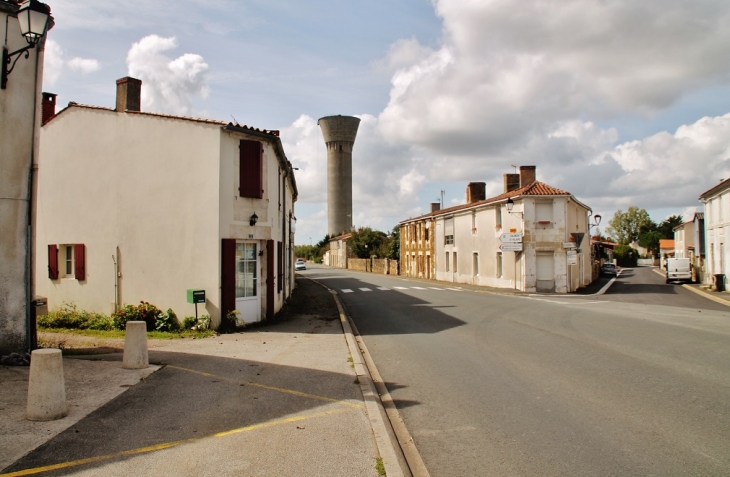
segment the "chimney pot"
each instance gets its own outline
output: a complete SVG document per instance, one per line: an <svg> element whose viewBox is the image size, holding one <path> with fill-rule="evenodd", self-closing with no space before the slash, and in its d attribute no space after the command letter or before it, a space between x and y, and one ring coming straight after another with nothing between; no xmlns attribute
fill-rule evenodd
<svg viewBox="0 0 730 477"><path fill-rule="evenodd" d="M140 111L141 95L141 89L142 81L138 79L130 77L126 77L116 80L117 87L116 111L120 112L129 111Z"/></svg>
<svg viewBox="0 0 730 477"><path fill-rule="evenodd" d="M471 182L467 185L466 196L466 201L468 204L480 201L486 199L486 182Z"/></svg>
<svg viewBox="0 0 730 477"><path fill-rule="evenodd" d="M57 95L52 93L43 92L42 97L41 125L43 125L51 119L55 115L56 105L56 99Z"/></svg>
<svg viewBox="0 0 730 477"><path fill-rule="evenodd" d="M519 170L520 180L520 187L523 187L527 185L531 184L536 181L536 166L520 166Z"/></svg>

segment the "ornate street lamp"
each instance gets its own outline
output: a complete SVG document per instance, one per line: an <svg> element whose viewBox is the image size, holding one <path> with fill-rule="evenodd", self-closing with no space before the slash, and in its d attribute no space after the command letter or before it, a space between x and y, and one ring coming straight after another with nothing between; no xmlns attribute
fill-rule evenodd
<svg viewBox="0 0 730 477"><path fill-rule="evenodd" d="M14 67L23 52L26 59L29 57L29 51L35 47L46 33L49 25L50 13L50 7L47 5L36 0L28 0L20 5L21 6L17 13L17 17L22 35L26 40L28 45L13 52L9 52L7 47L3 46L2 57L2 72L0 80L0 89L6 89L8 78Z"/></svg>

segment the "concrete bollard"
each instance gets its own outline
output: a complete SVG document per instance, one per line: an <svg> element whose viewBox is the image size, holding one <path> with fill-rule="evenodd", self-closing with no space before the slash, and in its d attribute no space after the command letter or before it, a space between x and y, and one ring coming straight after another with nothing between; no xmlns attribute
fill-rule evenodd
<svg viewBox="0 0 730 477"><path fill-rule="evenodd" d="M66 401L65 384L63 369L62 353L60 349L39 349L32 351L31 358L26 416L29 421L48 421L62 418L67 415L68 409Z"/></svg>
<svg viewBox="0 0 730 477"><path fill-rule="evenodd" d="M125 342L123 360L123 368L128 369L141 369L149 367L146 328L146 322L142 321L129 321L126 323Z"/></svg>

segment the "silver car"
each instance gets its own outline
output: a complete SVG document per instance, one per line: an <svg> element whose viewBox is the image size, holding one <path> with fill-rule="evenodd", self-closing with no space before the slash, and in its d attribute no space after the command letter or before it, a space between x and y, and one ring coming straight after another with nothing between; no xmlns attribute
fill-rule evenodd
<svg viewBox="0 0 730 477"><path fill-rule="evenodd" d="M304 260L302 259L297 259L295 263L295 270L297 271L302 270L306 270L306 266Z"/></svg>

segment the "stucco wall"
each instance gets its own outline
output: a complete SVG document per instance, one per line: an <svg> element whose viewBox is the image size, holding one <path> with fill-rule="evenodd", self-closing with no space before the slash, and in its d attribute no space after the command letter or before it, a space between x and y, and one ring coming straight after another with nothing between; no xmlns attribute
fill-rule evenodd
<svg viewBox="0 0 730 477"><path fill-rule="evenodd" d="M122 304L135 304L142 300L148 301L163 309L171 308L181 317L194 315L194 305L186 303L186 288L205 289L207 302L198 313L208 313L216 324L220 305L219 279L219 202L220 126L136 114L71 107L44 126L41 135L41 160L39 177L37 279L38 294L48 296L50 308L55 308L65 301L74 301L79 308L106 313L112 312L115 295L115 271L113 257L118 246L120 251L120 295ZM86 280L81 282L72 278L48 279L47 244L86 244Z"/></svg>
<svg viewBox="0 0 730 477"><path fill-rule="evenodd" d="M40 117L40 86L42 75L42 54L37 49L30 50L28 60L21 55L8 79L7 89L0 91L0 187L0 277L0 355L16 351L27 350L27 324L31 295L29 287L28 265L30 256L29 221L30 188L31 166L34 148L34 138L38 128L36 118ZM20 34L17 20L12 16L7 23L9 27L6 33L7 5L2 5L0 9L0 38L8 39L7 47L11 52L28 45Z"/></svg>
<svg viewBox="0 0 730 477"><path fill-rule="evenodd" d="M729 245L726 240L730 235L730 189L724 189L706 198L704 206L705 240L705 275L703 281L708 284L714 283L714 274L721 274L730 275L728 268L730 261Z"/></svg>

